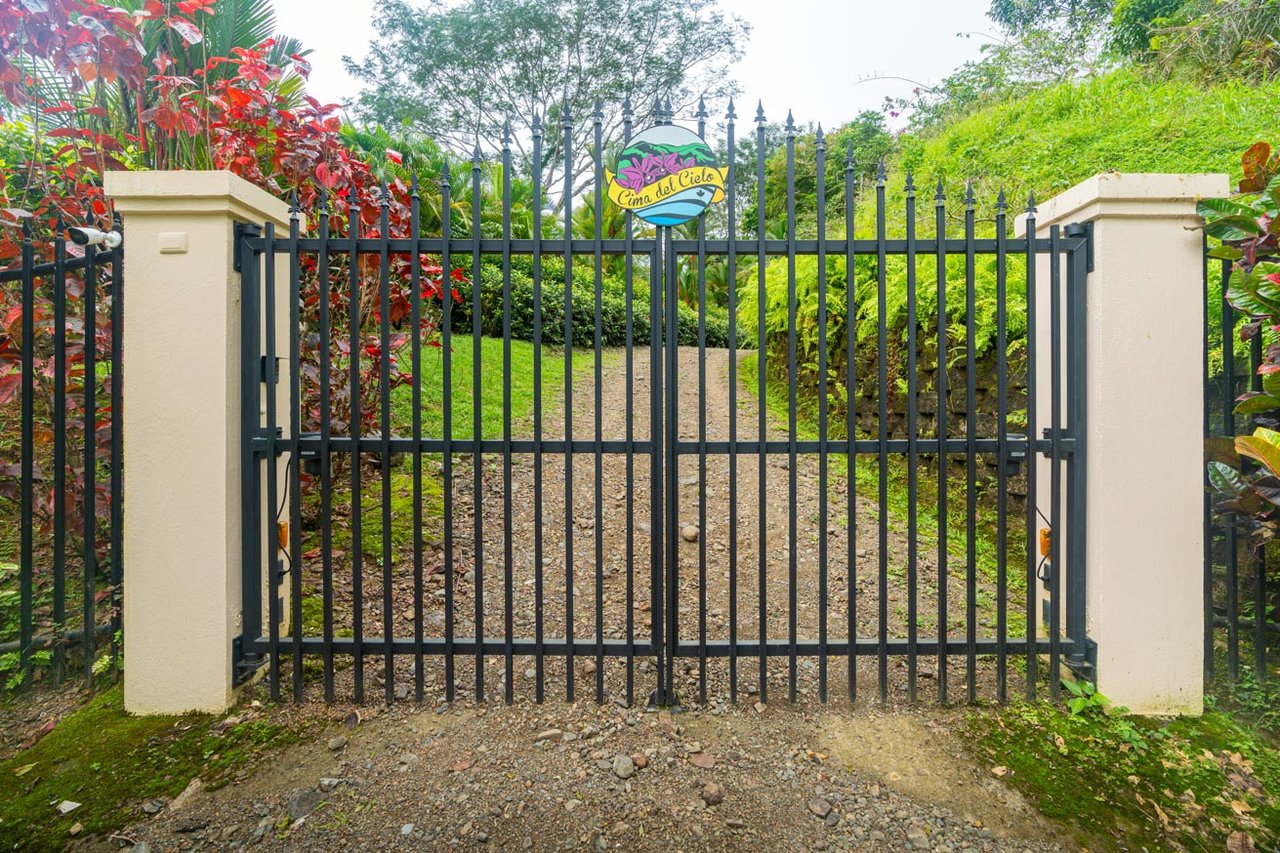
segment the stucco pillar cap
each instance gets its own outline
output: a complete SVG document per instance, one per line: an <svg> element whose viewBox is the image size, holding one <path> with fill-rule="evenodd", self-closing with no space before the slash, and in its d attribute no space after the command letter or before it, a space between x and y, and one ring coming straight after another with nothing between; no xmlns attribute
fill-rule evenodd
<svg viewBox="0 0 1280 853"><path fill-rule="evenodd" d="M1094 176L1039 205L1036 220L1037 231L1055 224L1092 221L1102 218L1186 218L1195 201L1205 198L1227 196L1230 192L1230 180L1227 174L1158 174L1106 172ZM1026 217L1024 213L1016 219L1016 236L1025 236Z"/></svg>
<svg viewBox="0 0 1280 853"><path fill-rule="evenodd" d="M290 210L285 202L229 171L114 171L104 175L105 193L114 200L116 210L125 215L158 215L171 216L213 214L229 215L239 220L257 224L272 222L281 227L288 227Z"/></svg>

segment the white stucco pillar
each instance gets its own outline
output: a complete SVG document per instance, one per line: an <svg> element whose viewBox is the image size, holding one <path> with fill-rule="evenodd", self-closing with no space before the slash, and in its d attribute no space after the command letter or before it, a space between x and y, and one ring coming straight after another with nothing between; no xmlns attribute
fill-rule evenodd
<svg viewBox="0 0 1280 853"><path fill-rule="evenodd" d="M1039 205L1036 236L1047 237L1053 224L1092 223L1094 269L1086 279L1084 331L1087 365L1084 393L1087 491L1085 521L1086 628L1097 645L1097 688L1115 703L1141 714L1200 714L1203 708L1202 628L1203 624L1203 454L1202 449L1204 292L1202 242L1194 205L1199 198L1224 196L1230 191L1227 175L1172 175L1102 173ZM1047 427L1050 401L1049 259L1041 255L1037 269L1038 418ZM1047 516L1051 497L1048 460L1038 458L1038 503Z"/></svg>
<svg viewBox="0 0 1280 853"><path fill-rule="evenodd" d="M106 174L105 188L125 222L125 306L123 332L124 565L125 705L130 713L171 713L225 710L234 700L231 642L241 631L241 276L233 268L233 228L236 221L260 225L271 222L287 234L288 205L229 172L123 172ZM276 317L287 318L287 263L277 266ZM287 426L287 374L276 388L280 422Z"/></svg>

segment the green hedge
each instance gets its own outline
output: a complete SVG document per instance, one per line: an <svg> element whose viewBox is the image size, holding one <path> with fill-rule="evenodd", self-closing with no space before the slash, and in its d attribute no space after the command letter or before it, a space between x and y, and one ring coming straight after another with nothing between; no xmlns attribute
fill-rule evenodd
<svg viewBox="0 0 1280 853"><path fill-rule="evenodd" d="M542 305L542 341L551 345L564 345L564 270L562 258L543 258L541 291ZM575 263L572 269L572 331L575 348L593 346L595 335L595 275L593 265ZM514 339L533 341L533 283L531 258L512 258L511 287L511 334ZM621 277L606 274L601 277L601 338L603 347L623 346L626 341L626 283ZM481 332L499 338L503 333L503 273L500 261L486 261L481 268ZM636 280L633 295L633 340L642 347L649 339L649 296L646 272L644 283ZM472 282L463 282L456 287L463 302L455 303L452 313L452 328L455 333L470 333L473 297ZM725 311L709 307L706 314L706 341L708 347L728 347L728 320ZM683 303L679 306L678 344L695 346L698 341L698 316L696 310Z"/></svg>

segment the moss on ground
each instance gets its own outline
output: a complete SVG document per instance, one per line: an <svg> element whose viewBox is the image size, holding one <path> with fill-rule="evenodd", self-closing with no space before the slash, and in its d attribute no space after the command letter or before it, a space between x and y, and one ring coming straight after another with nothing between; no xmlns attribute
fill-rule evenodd
<svg viewBox="0 0 1280 853"><path fill-rule="evenodd" d="M993 772L1028 796L1043 814L1077 828L1083 844L1108 845L1123 841L1125 849L1221 849L1232 836L1238 845L1248 836L1259 849L1270 849L1280 834L1280 757L1265 735L1245 726L1236 716L1212 707L1201 718L1183 717L1167 721L1106 714L1096 707L1074 717L1059 705L1046 702L1013 704L999 709L975 711L967 723L976 758L987 763ZM1254 849L1248 845L1228 849Z"/></svg>
<svg viewBox="0 0 1280 853"><path fill-rule="evenodd" d="M407 456L391 472L390 506L391 510L390 538L394 554L412 548L414 539L413 485L412 458ZM365 472L362 482L360 550L366 558L381 559L383 540L382 486L380 474ZM423 540L428 546L440 541L443 531L442 525L443 489L436 461L423 457L422 496ZM331 546L334 551L349 555L352 541L350 488L347 471L341 483L335 483L331 504L332 519ZM319 553L322 541L319 517L320 496L318 486L304 496L304 509L308 521L304 524L303 547L305 553Z"/></svg>
<svg viewBox="0 0 1280 853"><path fill-rule="evenodd" d="M99 694L83 707L63 720L33 746L0 763L0 845L6 849L59 850L70 837L71 827L81 824L79 835L104 837L139 817L138 805L149 799L176 796L197 776L211 789L223 786L265 752L298 741L304 732L259 718L226 725L227 717L196 714L177 716L133 717L124 712L122 688L116 687ZM63 817L55 807L65 799L82 805Z"/></svg>

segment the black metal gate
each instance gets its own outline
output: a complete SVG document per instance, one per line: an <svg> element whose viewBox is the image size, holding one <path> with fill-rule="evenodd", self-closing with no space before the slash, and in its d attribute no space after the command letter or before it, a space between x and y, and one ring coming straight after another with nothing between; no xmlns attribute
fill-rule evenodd
<svg viewBox="0 0 1280 853"><path fill-rule="evenodd" d="M298 700L313 681L329 700L349 676L355 700L364 700L369 658L387 701L458 691L457 660L472 661L474 698L488 697L487 669L496 669L504 697L544 698L548 673L561 673L570 701L579 675L593 677L595 699L635 702L637 687L660 705L748 693L763 701L783 682L792 701L837 680L851 699L870 680L882 701L932 679L939 702L950 700L948 665L963 666L964 697L1057 687L1061 664L1088 667L1084 611L1084 290L1089 236L1082 228L1051 229L1048 238L1014 239L1001 193L990 237L979 237L975 189L966 188L959 236L951 236L943 183L919 209L910 176L901 190L906 234L888 237L889 185L883 167L866 183L851 156L842 156L844 214L828 222L828 154L819 130L816 145L816 228L802 237L796 214L796 128L787 116L785 234L772 238L766 222L765 114L757 112L753 234L744 233L732 103L725 121L727 196L721 219L647 230L627 212L621 235L604 235L602 116L593 115L595 186L585 198L562 193L563 233L513 237L510 138L500 144L501 173L487 171L478 151L471 165L469 215L457 214L447 165L440 181L440 231L424 234L422 193L414 182L405 233L396 233L387 189L370 216L353 190L345 218L321 205L309 231L243 227L235 245L243 277L244 635L233 653L245 676L266 663L273 693L288 679ZM532 314L532 412L528 424L513 415L513 313ZM708 347L708 267L727 272L727 348ZM607 266L626 284L621 346L607 347L602 291ZM585 264L594 280L589 342L575 339L574 267ZM532 122L533 223L551 206L543 179L544 126ZM501 435L483 432L485 372L502 371ZM786 330L770 330L768 279L786 279ZM439 413L427 407L423 364L439 355ZM456 397L454 360L469 352L471 395ZM890 285L905 287L906 318L896 325L887 317ZM563 359L563 390L548 400L546 358ZM856 201L865 182L874 194L874 223L858 221ZM878 312L859 315L858 279L875 288ZM450 274L456 264L470 280L469 298L451 298ZM594 230L583 239L574 208L593 199ZM501 359L485 360L485 326L500 328ZM560 148L568 175L573 122L562 116ZM532 307L522 304L515 268L530 270ZM721 370L727 371L725 407L709 397ZM776 421L768 412L770 387L785 388ZM753 382L743 382L744 352L755 358ZM979 328L987 314L994 335L984 350ZM654 107L654 124L672 124L670 108ZM397 540L396 525L408 517L412 541ZM740 301L755 292L756 312L746 317ZM682 308L681 276L697 293ZM805 312L814 315L814 337L800 329ZM498 210L485 210L485 194L502 195ZM436 312L439 328L426 335L422 321ZM442 280L438 295L423 290L432 275ZM592 365L589 375L575 374L575 357ZM413 380L396 389L405 361ZM276 316L282 287L289 317ZM849 316L868 332L847 334Z"/></svg>

